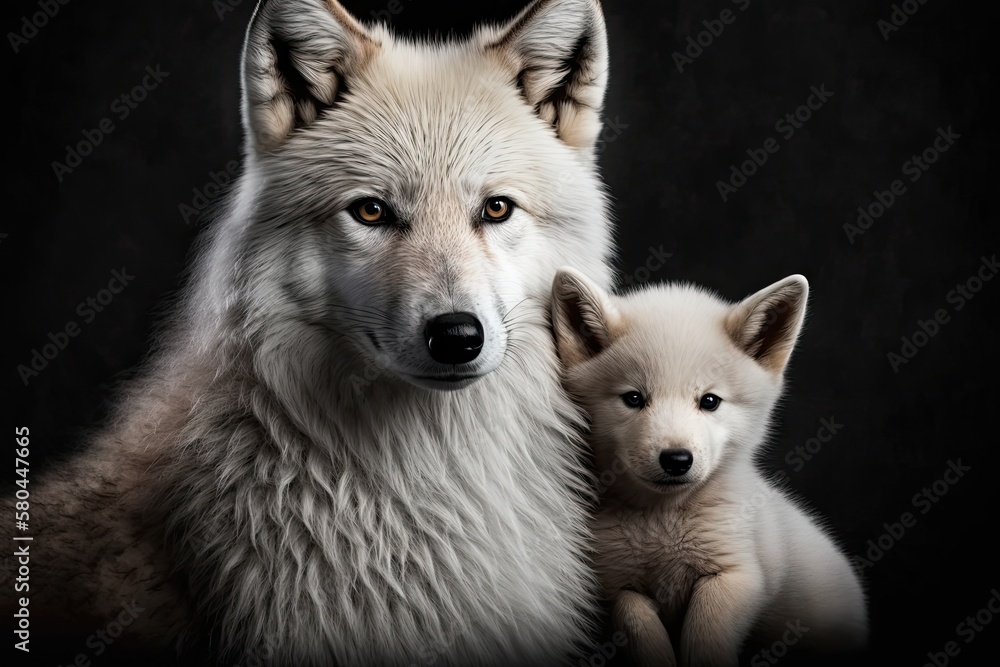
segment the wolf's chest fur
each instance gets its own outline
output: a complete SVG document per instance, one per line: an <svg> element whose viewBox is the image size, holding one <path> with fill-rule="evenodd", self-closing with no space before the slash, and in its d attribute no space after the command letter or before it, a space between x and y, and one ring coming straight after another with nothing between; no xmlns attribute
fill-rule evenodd
<svg viewBox="0 0 1000 667"><path fill-rule="evenodd" d="M573 412L559 390L550 349L538 344L530 379L517 391L504 370L459 394L419 394L410 410L399 410L384 382L367 388L370 414L332 420L328 428L306 439L261 389L246 391L232 403L227 429L207 431L166 471L172 485L164 497L185 497L170 517L175 557L186 564L194 597L231 647L264 642L258 651L301 664L328 664L331 659L396 665L432 658L443 664L554 660L585 638L586 601L593 584L583 556L584 478L566 416ZM372 636L393 637L392 646L370 641Z"/></svg>

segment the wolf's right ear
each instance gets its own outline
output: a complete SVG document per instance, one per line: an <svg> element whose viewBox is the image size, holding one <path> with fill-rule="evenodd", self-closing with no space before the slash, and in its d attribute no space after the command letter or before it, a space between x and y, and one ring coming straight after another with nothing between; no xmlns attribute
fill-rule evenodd
<svg viewBox="0 0 1000 667"><path fill-rule="evenodd" d="M605 24L598 0L536 0L505 26L487 43L486 48L503 54L512 64L517 83L527 101L542 119L552 124L558 136L569 145L589 151L593 149L602 128L601 114L608 75L608 54Z"/></svg>
<svg viewBox="0 0 1000 667"><path fill-rule="evenodd" d="M343 89L345 80L374 54L379 45L351 15L335 0L260 0L248 29L243 53L242 74L243 96L243 120L250 146L257 151L266 151L278 147L295 128L311 124L323 109L332 106Z"/></svg>
<svg viewBox="0 0 1000 667"><path fill-rule="evenodd" d="M565 267L558 270L553 281L551 315L557 351L565 366L572 366L582 362L601 352L614 340L620 326L620 315L603 290L576 270Z"/></svg>

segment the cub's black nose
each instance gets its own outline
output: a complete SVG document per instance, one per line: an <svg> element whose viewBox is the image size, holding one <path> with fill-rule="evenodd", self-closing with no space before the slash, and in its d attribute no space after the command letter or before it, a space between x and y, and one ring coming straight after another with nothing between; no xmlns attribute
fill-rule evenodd
<svg viewBox="0 0 1000 667"><path fill-rule="evenodd" d="M480 354L484 341L483 327L479 320L470 313L447 313L436 317L426 325L425 336L430 354L433 359L444 364L460 364L472 361Z"/></svg>
<svg viewBox="0 0 1000 667"><path fill-rule="evenodd" d="M667 449L660 452L659 462L662 468L668 475L675 476L679 476L685 473L691 468L693 461L693 455L688 449Z"/></svg>

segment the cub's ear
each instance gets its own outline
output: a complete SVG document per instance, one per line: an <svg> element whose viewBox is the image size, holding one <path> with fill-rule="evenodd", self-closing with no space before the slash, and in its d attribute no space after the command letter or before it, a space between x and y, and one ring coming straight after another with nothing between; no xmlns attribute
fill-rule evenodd
<svg viewBox="0 0 1000 667"><path fill-rule="evenodd" d="M583 362L604 350L614 340L621 326L620 315L604 291L579 272L569 267L558 269L553 282L551 312L552 321L558 354L567 367Z"/></svg>
<svg viewBox="0 0 1000 667"><path fill-rule="evenodd" d="M331 107L345 88L345 81L371 58L380 46L336 0L261 0L256 9L247 33L243 54L242 73L243 95L243 120L250 147L257 151L267 151L279 146L294 129L311 124L323 109Z"/></svg>
<svg viewBox="0 0 1000 667"><path fill-rule="evenodd" d="M794 347L805 316L809 289L807 280L802 275L792 275L754 294L732 307L725 321L726 331L735 343L767 370L779 375L783 373Z"/></svg>
<svg viewBox="0 0 1000 667"><path fill-rule="evenodd" d="M601 114L607 81L608 63L607 41L603 16L598 0L535 0L487 42L487 47L505 54L515 70L518 84L528 102L542 119L552 124L560 138L571 146L591 151L601 129Z"/></svg>

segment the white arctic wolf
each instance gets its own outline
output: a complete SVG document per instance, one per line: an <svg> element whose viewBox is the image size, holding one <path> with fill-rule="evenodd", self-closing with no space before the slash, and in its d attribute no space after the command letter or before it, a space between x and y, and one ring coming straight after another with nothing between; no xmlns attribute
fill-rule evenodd
<svg viewBox="0 0 1000 667"><path fill-rule="evenodd" d="M781 392L783 373L805 316L808 286L803 276L791 276L732 306L695 287L668 285L613 298L577 271L562 270L553 283L553 316L558 352L565 365L565 386L588 412L597 469L613 473L596 518L596 562L618 629L626 633L633 655L641 665L715 665L735 666L741 648L748 637L764 643L779 640L828 648L855 649L865 644L867 625L863 589L845 557L811 517L783 493L769 486L754 466L753 457L766 437L770 414Z"/></svg>
<svg viewBox="0 0 1000 667"><path fill-rule="evenodd" d="M126 633L131 639L172 639L182 628L219 656L284 664L510 664L559 662L586 639L598 589L586 556L587 479L575 408L563 392L547 317L551 280L561 264L584 265L597 284L609 284L610 233L605 198L594 158L607 72L606 35L597 0L538 0L505 25L482 28L465 41L422 43L396 38L385 26L363 26L334 0L270 0L259 5L248 31L242 70L246 165L225 215L215 223L172 327L110 427L87 452L59 467L33 491L35 519L42 529L31 603L36 626L60 610L90 633L130 603L142 610Z"/></svg>

